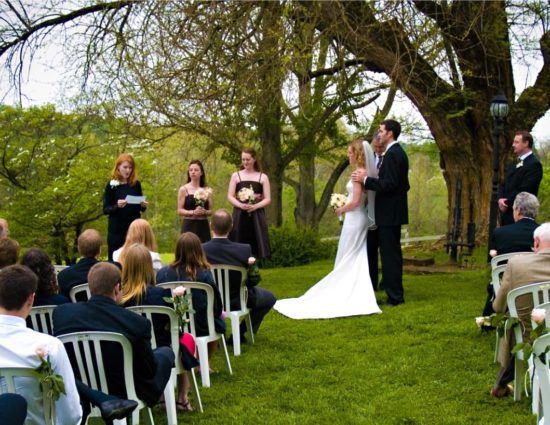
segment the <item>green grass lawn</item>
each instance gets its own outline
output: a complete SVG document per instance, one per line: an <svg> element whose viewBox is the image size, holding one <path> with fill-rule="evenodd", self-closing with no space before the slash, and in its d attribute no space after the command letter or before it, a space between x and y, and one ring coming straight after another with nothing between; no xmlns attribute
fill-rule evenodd
<svg viewBox="0 0 550 425"><path fill-rule="evenodd" d="M512 399L496 400L488 395L499 367L493 363L494 334L481 334L473 319L480 314L485 298L486 270L458 270L454 274L404 274L406 304L395 308L382 306L383 314L326 320L293 321L273 311L266 317L254 346L245 343L241 357L231 356L233 376L226 374L221 352L216 353L211 366L220 372L212 376L212 388L200 388L205 411L178 414L179 423L205 425L240 424L535 424L535 417L530 415L529 399L516 403ZM262 270L262 286L272 290L278 298L298 296L332 269L332 261L321 261L302 267ZM157 407L154 411L156 424L166 424L165 413ZM383 292L378 294L379 299L385 299Z"/></svg>

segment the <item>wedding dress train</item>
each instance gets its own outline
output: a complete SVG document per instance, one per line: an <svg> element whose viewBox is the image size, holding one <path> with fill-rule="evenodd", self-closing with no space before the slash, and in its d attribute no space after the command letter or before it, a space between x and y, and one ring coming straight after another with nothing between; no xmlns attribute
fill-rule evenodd
<svg viewBox="0 0 550 425"><path fill-rule="evenodd" d="M365 193L362 193L359 206L345 214L344 221L339 241L334 268L331 272L299 298L284 299L276 302L274 308L282 314L294 319L316 319L331 318L381 313L376 300L369 274L368 260L366 247L367 223L367 210L364 206ZM348 204L351 200L353 191L351 179L346 186L348 193Z"/></svg>

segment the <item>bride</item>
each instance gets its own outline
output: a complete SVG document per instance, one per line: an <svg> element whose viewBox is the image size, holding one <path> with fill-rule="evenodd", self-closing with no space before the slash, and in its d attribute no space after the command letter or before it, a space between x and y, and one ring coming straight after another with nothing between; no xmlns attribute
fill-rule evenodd
<svg viewBox="0 0 550 425"><path fill-rule="evenodd" d="M339 241L334 268L331 272L299 298L278 300L274 307L278 311L284 315L294 319L315 319L330 318L381 313L377 303L369 275L368 260L366 246L367 227L374 225L374 192L365 194L360 183L349 180L346 187L349 194L346 205L334 211L339 215L346 213ZM370 175L376 172L372 150L367 142L356 140L348 148L347 154L351 165L359 169L367 169ZM365 207L365 199L368 195L367 207Z"/></svg>

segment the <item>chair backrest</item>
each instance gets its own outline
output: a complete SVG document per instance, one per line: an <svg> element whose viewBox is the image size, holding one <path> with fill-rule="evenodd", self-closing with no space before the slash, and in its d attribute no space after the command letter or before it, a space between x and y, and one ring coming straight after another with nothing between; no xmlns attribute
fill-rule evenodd
<svg viewBox="0 0 550 425"><path fill-rule="evenodd" d="M171 282L160 283L155 286L168 289L173 289L180 286L190 289L192 292L196 290L206 292L207 302L206 316L209 336L212 336L216 334L214 322L214 289L208 284L200 282L182 281L175 281ZM195 312L189 312L187 318L189 321L187 330L196 338L197 338L195 320ZM192 298L190 304L191 309L194 310Z"/></svg>
<svg viewBox="0 0 550 425"><path fill-rule="evenodd" d="M529 254L533 254L533 252L526 251L524 252L516 252L498 255L492 258L491 261L491 268L493 269L497 266L499 265L506 264L510 258L511 258L517 255Z"/></svg>
<svg viewBox="0 0 550 425"><path fill-rule="evenodd" d="M538 383L540 391L540 399L542 402L542 411L544 414L543 422L536 422L539 424L550 425L550 371L549 367L550 363L550 334L545 334L535 340L533 344L533 357L536 377L538 378Z"/></svg>
<svg viewBox="0 0 550 425"><path fill-rule="evenodd" d="M46 306L40 306L32 307L29 317L32 325L32 329L38 332L45 333L53 336L53 323L52 319L53 311L58 305L48 305Z"/></svg>
<svg viewBox="0 0 550 425"><path fill-rule="evenodd" d="M0 379L5 384L5 388L7 388L7 393L17 393L16 384L15 379L24 378L37 380L37 385L39 385L37 377L33 375L34 369L32 368L0 368ZM48 395L50 392L48 387L49 383L44 383L44 388L42 392L43 398L43 409L44 421L46 425L55 425L56 421L55 416L55 401ZM4 385L0 385L0 393L3 393L3 389Z"/></svg>
<svg viewBox="0 0 550 425"><path fill-rule="evenodd" d="M519 318L520 313L524 318L527 314L529 318L532 309L544 303L550 302L550 281L543 281L516 288L510 291L507 296L507 301L510 317ZM517 342L522 342L523 326L516 326L514 329L515 338ZM521 297L522 302L521 311L518 307L518 301ZM530 324L530 318L528 319Z"/></svg>
<svg viewBox="0 0 550 425"><path fill-rule="evenodd" d="M56 264L52 266L54 266L54 270L57 277L57 274L68 267L70 266L64 265L58 265Z"/></svg>
<svg viewBox="0 0 550 425"><path fill-rule="evenodd" d="M124 382L128 399L139 401L135 389L133 371L133 353L131 344L125 336L119 333L107 332L77 332L58 336L58 337L67 348L67 352L71 353L70 346L74 355L74 364L72 361L72 366L76 376L83 382L91 388L101 391L108 394L109 390L107 382L107 369L104 365L101 344L105 342L112 342L120 345L124 360L123 365Z"/></svg>
<svg viewBox="0 0 550 425"><path fill-rule="evenodd" d="M86 297L85 301L87 301L91 296L89 288L88 283L82 283L84 284L77 285L71 288L69 293L69 297L73 303L78 302L78 298L80 298L82 301L85 293Z"/></svg>
<svg viewBox="0 0 550 425"><path fill-rule="evenodd" d="M221 293L224 311L231 311L231 305L230 276L238 274L240 281L239 283L240 287L240 301L238 311L246 311L246 306L248 291L246 284L247 280L247 269L243 267L220 264L210 265L215 280Z"/></svg>
<svg viewBox="0 0 550 425"><path fill-rule="evenodd" d="M145 317L150 321L152 330L154 329L153 322L153 315L164 315L168 317L169 321L169 326L171 338L170 343L171 347L175 354L176 360L176 372L178 373L184 369L181 360L179 350L180 350L179 339L179 325L176 311L170 307L164 306L159 306L144 305L140 306L127 307L127 309L132 311ZM152 332L151 344L153 349L157 348L155 332Z"/></svg>
<svg viewBox="0 0 550 425"><path fill-rule="evenodd" d="M507 263L503 263L494 267L492 270L491 277L492 275L491 283L493 286L494 294L496 295L497 294L501 284L502 277L506 269L507 265Z"/></svg>

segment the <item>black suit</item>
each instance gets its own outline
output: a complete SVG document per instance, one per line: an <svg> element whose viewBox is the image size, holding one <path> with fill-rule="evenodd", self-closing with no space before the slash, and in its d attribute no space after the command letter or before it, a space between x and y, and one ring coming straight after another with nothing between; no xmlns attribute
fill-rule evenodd
<svg viewBox="0 0 550 425"><path fill-rule="evenodd" d="M248 259L252 254L250 245L231 241L226 238L214 238L202 245L208 260L212 264L221 264L237 266L248 268ZM251 311L251 320L254 333L257 332L264 317L268 313L275 303L276 299L272 293L268 290L251 285L247 285L248 289L248 295L247 306ZM236 273L230 275L230 287L231 309L235 310L240 308L240 276ZM241 332L244 333L245 327L241 325Z"/></svg>
<svg viewBox="0 0 550 425"><path fill-rule="evenodd" d="M61 293L67 297L69 297L70 289L77 285L89 282L88 281L88 273L92 266L98 262L97 258L87 257L82 257L78 262L64 269L57 275L57 279Z"/></svg>
<svg viewBox="0 0 550 425"><path fill-rule="evenodd" d="M504 181L499 191L499 198L506 198L508 207L507 211L501 215L501 225L506 225L514 223L512 207L517 194L521 192L527 192L537 196L539 187L543 174L542 166L539 160L532 153L523 160L523 165L519 166L515 161L508 167Z"/></svg>
<svg viewBox="0 0 550 425"><path fill-rule="evenodd" d="M534 245L534 238L533 234L535 229L539 226L534 220L527 218L523 218L513 224L511 224L497 228L494 232L491 244L491 249L495 249L498 255L515 252L531 252Z"/></svg>
<svg viewBox="0 0 550 425"><path fill-rule="evenodd" d="M108 297L94 295L88 302L64 304L54 309L53 320L54 331L56 336L74 332L91 331L103 331L120 333L127 337L133 347L133 362L134 378L137 395L150 406L156 404L164 390L170 376L171 369L174 365L174 352L168 347L160 347L153 351L151 347L151 324L147 319L116 304L114 300ZM108 370L107 376L109 389L109 393L122 398L126 398L123 374L123 361L121 352L113 346L106 345L102 347L105 366Z"/></svg>
<svg viewBox="0 0 550 425"><path fill-rule="evenodd" d="M409 189L408 172L409 168L407 155L399 144L395 143L385 151L378 178L367 177L364 182L365 189L376 191L375 217L379 232L380 253L382 264L382 276L384 289L388 297L388 302L393 305L404 303L402 279L402 255L400 239L401 235L401 224L408 224L408 214L407 193Z"/></svg>

